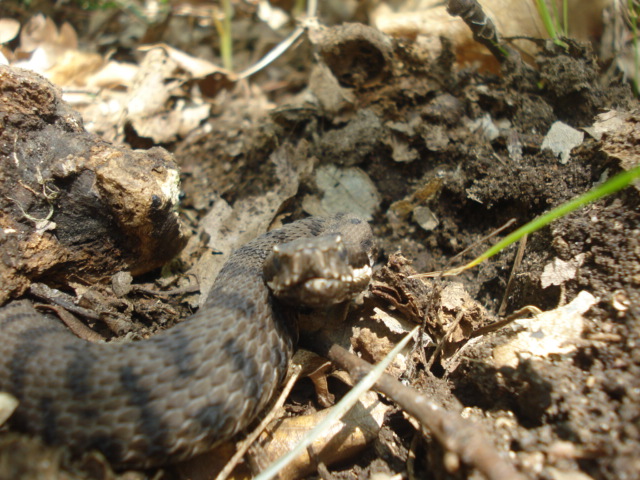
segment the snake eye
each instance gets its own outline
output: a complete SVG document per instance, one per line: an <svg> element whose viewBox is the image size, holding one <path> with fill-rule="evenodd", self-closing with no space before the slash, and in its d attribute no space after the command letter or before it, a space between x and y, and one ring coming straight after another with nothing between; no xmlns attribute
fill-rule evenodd
<svg viewBox="0 0 640 480"><path fill-rule="evenodd" d="M372 249L373 245L373 241L371 238L367 238L361 243L362 247L362 250L368 251Z"/></svg>
<svg viewBox="0 0 640 480"><path fill-rule="evenodd" d="M342 262L347 263L348 261L348 252L345 246L341 241L338 247L338 257Z"/></svg>

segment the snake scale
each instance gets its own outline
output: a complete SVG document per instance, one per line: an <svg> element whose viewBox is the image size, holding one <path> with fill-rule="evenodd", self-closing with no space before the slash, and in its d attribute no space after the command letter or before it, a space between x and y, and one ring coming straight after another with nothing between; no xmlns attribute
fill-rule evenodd
<svg viewBox="0 0 640 480"><path fill-rule="evenodd" d="M350 259L360 257L372 247L371 231L367 223L351 215L337 215L329 218L311 217L266 233L235 251L222 268L202 308L184 322L148 339L126 344L93 344L75 337L60 323L35 311L26 301L13 302L0 310L0 390L13 394L20 402L10 421L13 428L39 435L48 443L68 445L75 453L97 448L116 465L143 467L156 466L191 457L232 436L247 426L268 403L286 373L294 342L277 300L272 297L263 277L263 264L275 246L302 238L340 234Z"/></svg>

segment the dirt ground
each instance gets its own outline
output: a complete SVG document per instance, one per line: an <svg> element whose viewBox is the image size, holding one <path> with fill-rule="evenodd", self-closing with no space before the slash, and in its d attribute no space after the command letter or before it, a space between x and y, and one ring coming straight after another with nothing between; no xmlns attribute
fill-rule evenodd
<svg viewBox="0 0 640 480"><path fill-rule="evenodd" d="M388 39L355 26L333 30L316 45L317 61L303 66L288 88L265 94L268 77L258 77L253 88L242 82L225 93L213 116L182 140L162 145L173 153L181 174L181 218L193 235L171 269L156 269L133 281L151 290L184 283L202 255L211 255L211 224L204 229L201 222L222 202L231 207L285 188L273 152L283 152L298 180L291 193L282 193L268 223L286 222L320 211L332 212L317 173L331 166L334 183L347 183L362 174L368 179L363 190L350 190L338 205L368 215L379 245L378 267L387 266L348 321L355 331L363 317L379 309L423 325L433 341L411 357L401 380L429 394L435 402L483 428L491 442L528 479L640 479L640 257L640 205L638 189L633 186L559 219L528 238L521 261L512 274L517 245L456 277L428 279L422 288L406 272L434 272L468 262L496 240L484 238L514 218L514 222L499 237L556 206L574 198L620 170L620 159L603 150L603 141L587 134L565 164L542 143L552 125L559 121L579 130L593 125L597 115L612 110L628 112L631 124L640 118L631 89L620 79L603 79L599 63L588 46L572 42L568 50L546 43L531 69L514 60L504 63L499 75L454 66L455 55L447 48L429 62L410 41ZM363 452L328 468L333 479L371 478L375 474L429 479L482 478L476 469L448 464L444 448L428 434L420 435L398 407L390 408L380 433ZM513 361L498 361L499 354L523 329L512 323L480 336L473 333L529 305L548 312L571 303L583 291L594 296L593 305L583 314L581 331L563 342L561 350L539 355L515 355ZM125 302L140 337L187 315L198 302L195 293L158 298L133 290ZM2 435L0 455L2 478L25 478L45 449L11 433ZM462 284L470 303L461 310L462 321L442 352L435 350L450 326L439 300L452 281ZM100 461L69 469L65 455L53 457L66 468L55 473L61 478L113 478ZM572 276L544 287L541 279L549 264L560 261L578 265ZM290 412L318 408L309 384L295 390L288 403ZM126 473L122 478L180 478L172 468L159 472ZM378 360L361 335L350 342L365 359ZM252 108L266 96L276 108L256 119ZM418 306L401 311L385 292ZM126 141L138 149L147 142L131 132ZM304 96L307 77L315 101ZM28 462L15 462L21 451ZM462 259L453 257L469 247Z"/></svg>

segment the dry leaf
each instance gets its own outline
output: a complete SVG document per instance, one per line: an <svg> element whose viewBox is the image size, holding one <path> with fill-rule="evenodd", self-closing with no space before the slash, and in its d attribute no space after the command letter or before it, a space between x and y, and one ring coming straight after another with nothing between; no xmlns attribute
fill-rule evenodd
<svg viewBox="0 0 640 480"><path fill-rule="evenodd" d="M601 142L601 149L607 154L619 160L620 166L626 170L630 170L639 164L640 152L640 130L639 126L640 114L640 110L636 109L628 112L612 110L601 114L596 117L597 119L593 126L585 130ZM636 182L635 188L640 190L640 186Z"/></svg>
<svg viewBox="0 0 640 480"><path fill-rule="evenodd" d="M78 52L78 41L77 34L71 25L65 22L59 31L52 19L39 14L31 18L23 27L20 33L20 47L15 51L17 58L24 58L24 60L16 61L14 65L41 73L60 85L65 85L77 77L83 78L88 74L96 70L102 63L102 58L99 54L82 53ZM58 71L50 73L53 68L58 68Z"/></svg>
<svg viewBox="0 0 640 480"><path fill-rule="evenodd" d="M0 18L0 44L6 43L14 39L18 33L20 29L20 24L17 20L8 18Z"/></svg>
<svg viewBox="0 0 640 480"><path fill-rule="evenodd" d="M75 50L67 50L49 58L49 60L55 62L43 74L56 85L63 86L73 85L78 86L84 86L88 77L101 69L104 63L103 57L99 54L82 52Z"/></svg>
<svg viewBox="0 0 640 480"><path fill-rule="evenodd" d="M598 300L588 292L582 290L572 302L555 310L543 313L534 318L517 320L514 322L515 326L523 329L511 340L505 344L496 347L493 351L494 362L497 368L505 366L516 367L521 356L536 356L545 357L551 354L564 354L575 350L575 342L580 339L583 329L584 321L583 314L589 310Z"/></svg>
<svg viewBox="0 0 640 480"><path fill-rule="evenodd" d="M232 76L233 74L214 64L204 59L194 57L182 51L165 44L146 45L138 48L139 51L148 52L155 49L160 49L164 50L169 58L184 71L190 74L191 78L203 78L214 73L222 73L228 76Z"/></svg>
<svg viewBox="0 0 640 480"><path fill-rule="evenodd" d="M303 201L303 208L307 213L324 216L341 212L353 213L364 219L371 220L380 203L380 196L375 185L364 171L356 167L340 168L332 164L320 166L315 172L315 181L318 188L323 194L321 200L313 196L306 196Z"/></svg>
<svg viewBox="0 0 640 480"><path fill-rule="evenodd" d="M542 287L545 288L552 285L560 285L574 278L578 269L583 263L586 255L582 253L567 262L566 262L558 258L556 258L545 266L540 278Z"/></svg>
<svg viewBox="0 0 640 480"><path fill-rule="evenodd" d="M380 402L377 395L373 392L367 392L360 400L341 420L337 421L301 455L280 472L280 478L299 478L314 472L319 461L329 465L352 458L365 448L368 442L376 438L381 427L386 413L389 407ZM264 458L257 459L261 468L288 452L311 430L322 421L332 409L326 409L311 415L307 415L275 421L275 429L262 434L259 440L262 444ZM315 458L308 457L310 451Z"/></svg>
<svg viewBox="0 0 640 480"><path fill-rule="evenodd" d="M327 377L332 367L332 363L320 356L310 351L302 349L298 349L294 355L291 363L302 366L301 376L307 376L313 383L318 403L323 407L327 408L334 404L334 395L329 392Z"/></svg>
<svg viewBox="0 0 640 480"><path fill-rule="evenodd" d="M53 45L57 42L58 34L57 28L53 20L41 14L38 14L31 18L23 27L20 34L20 45L21 49L27 52L31 52L43 44Z"/></svg>
<svg viewBox="0 0 640 480"><path fill-rule="evenodd" d="M131 63L127 63L112 61L108 61L102 68L86 79L86 86L101 89L111 89L121 87L130 88L136 75L139 70L139 66Z"/></svg>

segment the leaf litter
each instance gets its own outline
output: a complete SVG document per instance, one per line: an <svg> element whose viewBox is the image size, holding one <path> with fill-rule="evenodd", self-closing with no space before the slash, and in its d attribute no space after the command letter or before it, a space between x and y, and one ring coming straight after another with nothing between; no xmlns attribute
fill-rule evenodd
<svg viewBox="0 0 640 480"><path fill-rule="evenodd" d="M181 274L195 274L204 294L217 269L205 259L220 257L270 226L308 212L352 207L372 219L384 263L400 250L415 271L443 270L452 256L513 217L520 224L582 192L615 169L634 167L635 103L624 84L611 81L607 89L591 81L596 73L590 50L576 43L568 53L546 44L531 51L542 66L564 65L566 70L550 69L541 83L535 73L504 67L502 77L455 68L449 44L427 39L436 30L410 22L382 30L400 35L388 38L361 25L311 30L320 73L304 93L287 88L290 68L278 64L271 71L285 87L263 76L249 89L215 67L203 77L182 64L163 73L154 85L163 85L154 108L137 112L123 123L121 115L135 86L130 65L123 69L119 82L129 93L103 87L99 101L85 101L87 125L139 147L148 139L168 145L181 166L184 211L194 235L180 257ZM420 287L400 268L394 285L387 276L373 285L375 295L367 294L353 316L363 319L369 311L427 325L428 336L394 373L420 390L436 375L442 390L434 389L434 401L464 409L528 478L562 477L619 478L636 473L639 444L637 396L640 361L636 354L640 276L637 193L628 191L569 215L532 237L511 291L504 291L513 252L508 251L448 286L435 279ZM390 443L379 438L359 456L330 469L341 478L362 478L381 470L402 474L412 448L417 472L445 479L454 467L464 479L474 474L445 461L432 439L421 438L414 447L406 441L409 423L393 414L385 424L394 434ZM506 294L509 311L531 304L548 311L539 318L475 338L473 331L496 320L493 314ZM393 344L399 325L388 320L357 336L343 334L364 357L379 358L376 345ZM544 136L557 121L593 136L562 147L560 154L572 153L566 164L544 148ZM67 31L39 18L50 45L41 51L74 50ZM102 124L89 114L115 101L120 105L107 108L113 120ZM509 345L509 362L496 364L493 357L500 345ZM546 339L550 344L513 344L518 329L532 341ZM84 76L68 75L57 80L78 82L94 94ZM459 61L467 50L453 38ZM419 195L428 185L437 185L434 195ZM287 407L295 412L306 409L304 403ZM396 17L383 12L375 22ZM297 53L309 63L305 46ZM441 362L428 362L438 350ZM573 303L590 295L581 308ZM211 74L211 85L199 81ZM323 174L335 182L317 181Z"/></svg>

